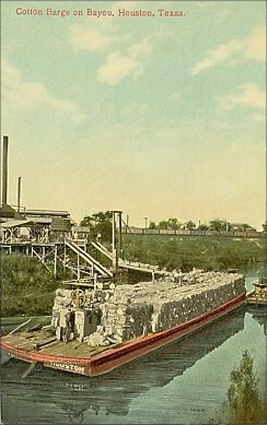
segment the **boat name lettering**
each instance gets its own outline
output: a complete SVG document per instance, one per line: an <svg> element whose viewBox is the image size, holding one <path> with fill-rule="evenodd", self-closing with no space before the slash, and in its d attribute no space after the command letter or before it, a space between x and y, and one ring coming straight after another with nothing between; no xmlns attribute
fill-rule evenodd
<svg viewBox="0 0 267 425"><path fill-rule="evenodd" d="M68 370L77 372L81 374L85 373L84 372L84 367L82 366L70 364L61 363L57 362L51 362L43 364L46 366L54 367L56 368Z"/></svg>

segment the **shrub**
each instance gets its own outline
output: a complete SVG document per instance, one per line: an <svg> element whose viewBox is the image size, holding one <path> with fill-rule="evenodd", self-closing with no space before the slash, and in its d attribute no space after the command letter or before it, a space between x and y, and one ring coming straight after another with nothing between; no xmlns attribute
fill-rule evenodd
<svg viewBox="0 0 267 425"><path fill-rule="evenodd" d="M21 255L8 255L1 258L1 315L4 317L18 315L28 315L51 314L52 305L54 296L54 292L57 286L57 282L53 276L37 259Z"/></svg>
<svg viewBox="0 0 267 425"><path fill-rule="evenodd" d="M267 416L266 415L266 406L263 398L259 390L259 379L254 369L254 362L252 357L247 350L245 350L242 357L239 367L233 369L230 375L230 383L227 394L227 399L225 403L225 409L231 423L238 424L253 424L266 423Z"/></svg>
<svg viewBox="0 0 267 425"><path fill-rule="evenodd" d="M267 424L266 398L260 393L259 386L260 379L258 377L254 369L254 361L252 356L246 349L243 353L239 366L233 369L230 374L230 381L227 393L227 397L218 413L216 418L210 418L210 423L215 424L223 424L227 423L232 424Z"/></svg>

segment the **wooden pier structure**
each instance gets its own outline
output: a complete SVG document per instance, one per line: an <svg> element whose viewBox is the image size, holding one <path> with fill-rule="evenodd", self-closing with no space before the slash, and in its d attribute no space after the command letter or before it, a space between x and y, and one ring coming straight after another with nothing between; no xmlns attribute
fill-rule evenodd
<svg viewBox="0 0 267 425"><path fill-rule="evenodd" d="M62 218L57 218L57 223L53 225L53 220L46 218L43 222L39 216L37 220L33 218L29 219L17 220L11 219L0 224L1 235L0 246L2 255L21 254L35 258L43 264L45 268L56 276L59 269L66 271L67 269L72 278L80 282L84 280L91 280L92 283L109 281L112 282L126 283L130 280L133 280L134 275L140 279L140 274L144 280L153 280L155 276L159 276L169 274L165 271L161 271L157 266L135 262L128 261L121 258L119 254L122 250L121 217L121 211L112 211L112 241L110 250L98 240L92 240L90 233L88 228L70 225L70 219Z"/></svg>

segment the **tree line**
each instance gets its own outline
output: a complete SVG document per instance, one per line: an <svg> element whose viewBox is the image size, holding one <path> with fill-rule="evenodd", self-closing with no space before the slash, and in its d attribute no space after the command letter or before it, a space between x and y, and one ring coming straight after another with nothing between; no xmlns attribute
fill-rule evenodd
<svg viewBox="0 0 267 425"><path fill-rule="evenodd" d="M199 223L197 224L191 220L184 222L175 217L171 217L171 218L157 222L153 221L149 221L148 229L183 230L197 230L228 231L242 231L251 230L255 231L257 230L247 223L240 223L238 224L232 223L224 219L217 218L213 219L207 223ZM102 239L107 241L111 241L112 225L112 211L107 211L105 212L99 212L88 215L83 218L80 223L80 226L84 226L89 227L91 235L94 239L97 235L101 235ZM262 226L263 230L267 231L267 220Z"/></svg>
<svg viewBox="0 0 267 425"><path fill-rule="evenodd" d="M193 229L202 230L225 231L230 231L237 230L237 231L256 230L252 226L247 223L234 224L224 219L216 218L212 220L207 223L199 223L197 224L191 220L184 222L179 221L177 218L170 218L167 220L163 220L158 222L150 221L149 228L152 229L180 230L195 230Z"/></svg>

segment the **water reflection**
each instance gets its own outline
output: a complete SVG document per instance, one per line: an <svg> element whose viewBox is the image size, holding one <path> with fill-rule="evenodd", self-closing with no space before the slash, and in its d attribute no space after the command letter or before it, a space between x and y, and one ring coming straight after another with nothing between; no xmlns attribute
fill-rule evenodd
<svg viewBox="0 0 267 425"><path fill-rule="evenodd" d="M244 329L245 307L241 307L230 316L181 342L174 342L163 348L147 355L105 375L93 378L78 376L48 369L37 366L35 370L25 379L20 379L27 366L23 363L13 360L6 364L2 371L3 407L3 422L15 424L17 419L11 413L13 402L26 421L17 423L85 423L85 417L89 413L96 418L99 414L120 417L128 416L131 401L152 388L163 387L169 383L176 377L182 374L202 358L220 346L230 338ZM38 417L30 413L31 405L38 405ZM42 419L38 422L38 418Z"/></svg>
<svg viewBox="0 0 267 425"><path fill-rule="evenodd" d="M266 336L267 334L266 330L267 328L267 315L266 306L249 305L248 307L247 305L247 312L249 312L256 321L263 327L264 333Z"/></svg>

